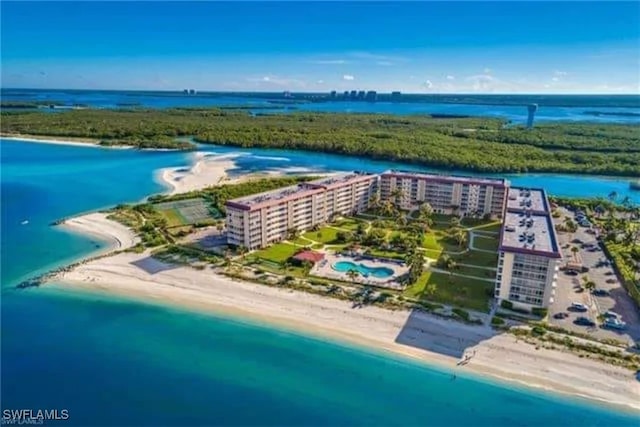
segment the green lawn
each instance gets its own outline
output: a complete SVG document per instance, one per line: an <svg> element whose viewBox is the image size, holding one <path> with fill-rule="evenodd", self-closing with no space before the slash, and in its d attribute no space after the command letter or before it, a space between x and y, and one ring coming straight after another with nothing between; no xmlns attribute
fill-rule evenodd
<svg viewBox="0 0 640 427"><path fill-rule="evenodd" d="M407 288L404 292L405 297L415 298L487 312L489 308L489 303L494 287L493 283L473 279L458 277L444 273L426 271L419 279L417 283ZM436 286L432 294L427 295L424 289L432 284Z"/></svg>
<svg viewBox="0 0 640 427"><path fill-rule="evenodd" d="M333 226L347 230L353 231L357 230L358 226L360 223L365 224L365 222L357 219L355 218L345 218L340 220L333 224Z"/></svg>
<svg viewBox="0 0 640 427"><path fill-rule="evenodd" d="M311 231L305 232L302 236L308 239L323 243L330 243L335 242L337 234L340 231L333 228L328 227L324 227L316 231Z"/></svg>
<svg viewBox="0 0 640 427"><path fill-rule="evenodd" d="M430 230L425 236L423 240L422 247L428 250L439 252L445 251L452 252L458 252L462 250L466 249L466 247L461 247L452 239L449 236L446 232L438 230Z"/></svg>
<svg viewBox="0 0 640 427"><path fill-rule="evenodd" d="M387 251L379 249L372 248L369 253L373 256L384 258L387 258L404 260L405 256L405 254L393 251Z"/></svg>
<svg viewBox="0 0 640 427"><path fill-rule="evenodd" d="M499 233L501 228L501 222L497 221L499 222L493 222L486 224L478 226L474 226L473 229L477 231Z"/></svg>
<svg viewBox="0 0 640 427"><path fill-rule="evenodd" d="M461 255L456 255L452 257L456 262L475 265L485 267L496 267L498 259L497 253L490 253L471 250Z"/></svg>
<svg viewBox="0 0 640 427"><path fill-rule="evenodd" d="M495 278L495 271L482 268L463 266L458 266L454 271L454 273L478 277L480 278L491 279Z"/></svg>
<svg viewBox="0 0 640 427"><path fill-rule="evenodd" d="M181 214L175 209L166 209L162 210L158 210L163 217L167 220L167 227L172 227L181 226L187 224Z"/></svg>
<svg viewBox="0 0 640 427"><path fill-rule="evenodd" d="M297 245L303 246L307 246L312 244L313 243L309 241L300 237L298 237L297 239L292 242L295 243Z"/></svg>
<svg viewBox="0 0 640 427"><path fill-rule="evenodd" d="M282 263L291 257L299 249L295 246L287 243L276 243L267 248L262 249L256 252L252 255L258 258L278 263Z"/></svg>
<svg viewBox="0 0 640 427"><path fill-rule="evenodd" d="M481 236L476 234L474 240L474 247L478 249L494 251L497 251L498 247L498 240L497 236L495 237L487 237Z"/></svg>

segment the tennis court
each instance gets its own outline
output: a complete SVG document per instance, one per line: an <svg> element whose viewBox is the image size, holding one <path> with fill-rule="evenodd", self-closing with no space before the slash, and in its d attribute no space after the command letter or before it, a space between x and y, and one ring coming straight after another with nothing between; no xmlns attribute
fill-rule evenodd
<svg viewBox="0 0 640 427"><path fill-rule="evenodd" d="M220 212L207 201L201 198L190 199L159 203L154 205L156 209L162 213L167 219L169 228L170 227L207 222L221 217Z"/></svg>

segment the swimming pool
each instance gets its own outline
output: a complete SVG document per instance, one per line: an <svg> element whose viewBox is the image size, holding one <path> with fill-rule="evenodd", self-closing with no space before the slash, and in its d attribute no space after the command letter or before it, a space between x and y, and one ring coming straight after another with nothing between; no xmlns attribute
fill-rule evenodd
<svg viewBox="0 0 640 427"><path fill-rule="evenodd" d="M386 278L391 277L394 273L393 269L386 267L370 267L363 264L349 261L339 261L332 265L332 267L335 271L345 273L351 270L355 270L363 276L365 277Z"/></svg>

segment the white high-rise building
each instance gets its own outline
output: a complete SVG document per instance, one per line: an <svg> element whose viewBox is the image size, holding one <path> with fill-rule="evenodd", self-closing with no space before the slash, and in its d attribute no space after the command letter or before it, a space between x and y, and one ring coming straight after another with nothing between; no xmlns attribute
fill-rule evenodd
<svg viewBox="0 0 640 427"><path fill-rule="evenodd" d="M500 239L498 268L496 277L495 296L499 302L508 301L516 308L525 309L530 311L534 308L545 308L553 301L559 269L559 261L562 256L558 243L545 190L511 187L508 192L508 197Z"/></svg>
<svg viewBox="0 0 640 427"><path fill-rule="evenodd" d="M288 231L292 229L303 231L328 222L336 214L344 215L362 212L368 208L370 199L377 191L378 175L354 172L312 181L228 201L226 205L226 217L227 239L229 244L246 246L250 250L261 248L286 238Z"/></svg>

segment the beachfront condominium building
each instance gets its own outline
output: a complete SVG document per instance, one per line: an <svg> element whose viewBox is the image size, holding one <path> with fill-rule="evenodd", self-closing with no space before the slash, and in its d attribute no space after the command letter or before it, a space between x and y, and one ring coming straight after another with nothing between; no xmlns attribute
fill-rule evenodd
<svg viewBox="0 0 640 427"><path fill-rule="evenodd" d="M391 170L381 174L380 181L380 196L382 200L397 198L402 208L407 209L412 209L425 202L430 204L436 213L457 214L465 216L490 214L500 218L503 214L509 182L504 179L498 179L454 176L450 176Z"/></svg>
<svg viewBox="0 0 640 427"><path fill-rule="evenodd" d="M500 238L498 267L495 288L495 296L499 302L509 301L513 307L530 311L534 308L545 308L553 301L561 256L554 228L548 200L544 190L513 187L508 190L507 203Z"/></svg>
<svg viewBox="0 0 640 427"><path fill-rule="evenodd" d="M229 244L246 247L251 250L261 248L286 238L291 229L302 231L327 222L335 215L343 215L361 212L368 208L370 199L377 191L378 175L355 172L353 173L340 174L279 189L231 200L226 203L226 217L227 239Z"/></svg>

